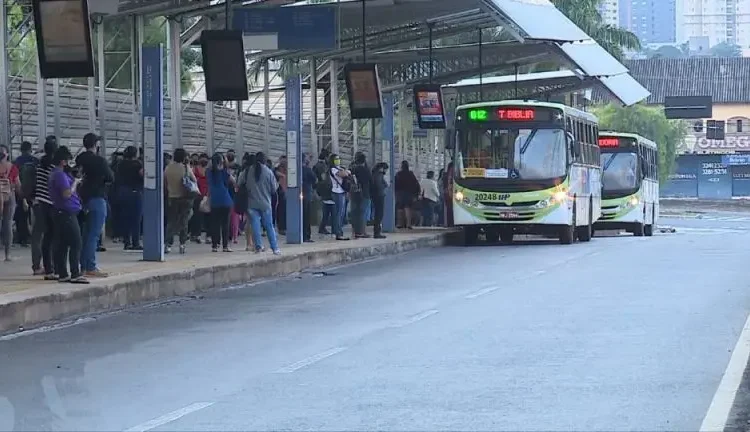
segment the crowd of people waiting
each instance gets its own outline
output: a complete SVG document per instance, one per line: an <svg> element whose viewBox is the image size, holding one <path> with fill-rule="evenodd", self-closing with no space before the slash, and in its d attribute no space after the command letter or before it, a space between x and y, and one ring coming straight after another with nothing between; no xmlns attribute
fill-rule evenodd
<svg viewBox="0 0 750 432"><path fill-rule="evenodd" d="M47 280L84 284L91 278L108 276L98 266L97 253L106 251L102 241L107 230L113 242L122 243L125 250L141 251L144 176L143 152L132 146L114 153L110 162L99 154L99 137L89 132L83 139L83 150L74 156L68 147L59 145L55 136L46 137L41 155L34 155L31 143L22 142L20 156L11 162L9 147L0 144L0 231L6 261L12 261L11 248L14 238L17 244L31 247L32 273ZM267 237L271 252L281 254L276 233L284 235L286 230L287 159L283 155L275 165L264 153L245 153L239 162L233 150L212 155L192 153L179 148L164 156L166 254L170 253L177 235L179 253L186 253L187 243L211 243L212 252L230 252L243 233L247 251L264 252L262 236ZM311 229L316 204L321 205L318 234L335 236L336 240L345 241L344 226L350 221L355 238L368 238L367 227L372 225L374 238L386 238L382 233L388 165L382 161L370 168L363 153L357 152L351 167L344 167L338 155L323 150L314 165L310 155L305 155L301 175L304 242L312 242ZM444 223L443 212L448 182L439 187L431 170L420 183L404 161L394 183L400 228L411 228L416 223L427 226Z"/></svg>
<svg viewBox="0 0 750 432"><path fill-rule="evenodd" d="M144 174L143 152L132 146L114 153L110 162L99 154L99 137L89 132L83 139L83 148L75 157L68 147L59 145L55 136L46 137L41 155L34 155L31 143L23 141L20 155L12 162L9 147L0 144L0 233L6 261L12 261L11 246L14 241L24 247L31 247L32 273L47 280L84 284L91 278L108 276L98 266L97 253L106 251L102 241L106 230L114 243L122 243L125 250L141 251ZM244 233L246 251L264 252L262 236L267 237L271 252L281 254L276 233L284 235L286 230L287 159L283 155L275 165L264 153L245 153L239 162L234 151L212 154L189 154L181 147L164 156L166 254L170 253L177 235L179 253L185 253L188 243L211 243L212 252L231 252ZM381 162L370 167L363 152L356 153L352 166L344 167L338 155L323 150L314 164L309 154L304 156L301 176L304 242L312 242L311 225L319 214L318 234L335 236L336 240L347 241L344 228L349 221L355 238L367 238L367 226L373 226L373 237L383 239L382 225L386 194L388 164ZM420 183L404 161L394 183L400 228L411 228L416 222L422 225L443 224L445 186L440 188L431 170ZM313 210L319 204L320 212Z"/></svg>

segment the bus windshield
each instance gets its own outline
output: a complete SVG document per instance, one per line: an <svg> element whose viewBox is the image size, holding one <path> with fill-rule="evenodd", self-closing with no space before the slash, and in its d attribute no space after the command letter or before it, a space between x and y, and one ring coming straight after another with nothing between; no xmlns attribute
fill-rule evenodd
<svg viewBox="0 0 750 432"><path fill-rule="evenodd" d="M603 171L602 176L602 182L603 190L608 191L627 190L636 189L638 185L637 168L638 157L636 153L633 152L601 153L601 163Z"/></svg>
<svg viewBox="0 0 750 432"><path fill-rule="evenodd" d="M464 168L479 168L503 174L495 175L488 175L488 177L517 179L522 180L540 180L561 177L566 174L567 164L566 133L561 129L493 129L467 129L460 137L460 150Z"/></svg>

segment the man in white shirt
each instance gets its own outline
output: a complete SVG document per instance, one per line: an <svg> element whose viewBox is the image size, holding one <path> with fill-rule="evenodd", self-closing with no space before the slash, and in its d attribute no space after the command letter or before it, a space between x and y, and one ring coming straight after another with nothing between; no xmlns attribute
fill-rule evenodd
<svg viewBox="0 0 750 432"><path fill-rule="evenodd" d="M440 198L440 195L438 185L434 178L434 171L427 171L427 178L422 180L420 183L423 206L422 205L423 213L423 226L433 226L433 222L435 214L435 210Z"/></svg>

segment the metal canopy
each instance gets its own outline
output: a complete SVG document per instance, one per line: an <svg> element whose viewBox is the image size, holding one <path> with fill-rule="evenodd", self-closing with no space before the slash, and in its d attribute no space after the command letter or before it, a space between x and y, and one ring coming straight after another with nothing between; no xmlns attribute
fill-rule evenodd
<svg viewBox="0 0 750 432"><path fill-rule="evenodd" d="M613 76L627 73L628 69L612 56L597 43L591 40L586 42L581 42L556 44L563 55L573 63L576 68L581 69L587 76L598 77Z"/></svg>
<svg viewBox="0 0 750 432"><path fill-rule="evenodd" d="M482 51L483 57L504 56L520 59L530 56L536 56L542 54L548 54L552 51L548 45L540 43L532 43L522 44L515 42L482 43ZM380 65L389 64L403 64L429 60L429 48L416 48L398 50L380 51L368 54L367 58ZM432 51L433 61L455 60L464 57L478 57L479 51L479 45L475 43L438 47L434 47ZM359 59L361 53L349 59Z"/></svg>
<svg viewBox="0 0 750 432"><path fill-rule="evenodd" d="M541 95L557 93L595 87L603 91L626 107L646 99L651 94L628 74L623 74L612 77L599 77L585 76L570 70L500 76L482 78L482 88L488 91L508 91L517 89L527 98L537 97ZM461 92L473 92L478 90L479 84L479 78L463 80L444 87Z"/></svg>
<svg viewBox="0 0 750 432"><path fill-rule="evenodd" d="M516 28L520 30L525 39L530 39L565 42L590 40L591 38L571 21L548 0L482 0L488 9L497 11L508 21L512 22Z"/></svg>

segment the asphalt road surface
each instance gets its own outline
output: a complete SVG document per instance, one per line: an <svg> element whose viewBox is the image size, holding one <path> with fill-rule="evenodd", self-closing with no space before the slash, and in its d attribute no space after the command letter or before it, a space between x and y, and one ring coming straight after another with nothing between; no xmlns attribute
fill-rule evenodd
<svg viewBox="0 0 750 432"><path fill-rule="evenodd" d="M311 274L108 315L64 328L0 340L0 430L228 431L249 430L400 430L429 431L460 430L698 430L706 419L742 429L745 413L731 401L746 398L747 383L739 383L747 358L735 348L750 310L750 288L747 275L750 221L663 219L678 232L646 238L627 236L596 238L591 243L563 246L549 240L506 246L434 249L332 270L325 276Z"/></svg>

